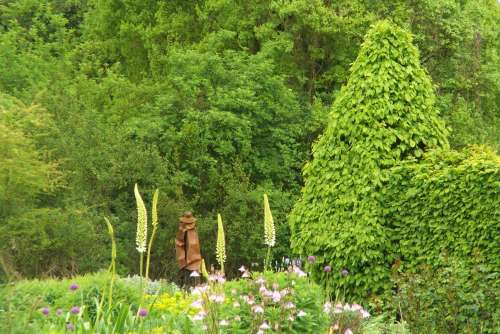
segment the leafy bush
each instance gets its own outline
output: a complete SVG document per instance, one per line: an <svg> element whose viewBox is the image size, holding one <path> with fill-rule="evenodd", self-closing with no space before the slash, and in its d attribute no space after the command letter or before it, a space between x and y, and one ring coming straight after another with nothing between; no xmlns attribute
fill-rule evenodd
<svg viewBox="0 0 500 334"><path fill-rule="evenodd" d="M290 215L290 222L292 234L291 243L293 249L303 255L316 255L318 260L313 272L314 277L340 291L347 288L349 298L365 296L390 288L389 267L394 258L390 248L391 237L385 225L380 197L380 192L389 177L389 169L404 159L419 158L428 148L447 147L446 131L434 105L434 94L431 80L419 63L419 52L413 44L411 34L387 22L380 22L368 32L359 54L351 69L351 74L348 82L335 101L327 129L313 148L313 160L307 163L303 172L305 180L302 196ZM336 273L347 267L351 275L342 281L322 270L325 265L330 265Z"/></svg>
<svg viewBox="0 0 500 334"><path fill-rule="evenodd" d="M412 269L421 264L440 265L440 255L443 250L467 263L480 263L490 272L496 272L500 264L500 236L498 232L500 228L500 198L499 194L500 184L500 158L492 150L485 147L472 147L461 152L440 150L426 154L424 159L417 162L406 162L394 168L387 186L383 190L383 204L386 209L385 221L392 232L394 244L394 252L400 260L404 270Z"/></svg>
<svg viewBox="0 0 500 334"><path fill-rule="evenodd" d="M400 275L396 278L399 288L394 301L401 313L402 318L406 320L411 333L448 333L452 334L459 333L496 333L500 325L499 288L499 273L490 273L481 265L477 265L472 268L461 260L443 257L439 267L427 265L420 266L414 271Z"/></svg>

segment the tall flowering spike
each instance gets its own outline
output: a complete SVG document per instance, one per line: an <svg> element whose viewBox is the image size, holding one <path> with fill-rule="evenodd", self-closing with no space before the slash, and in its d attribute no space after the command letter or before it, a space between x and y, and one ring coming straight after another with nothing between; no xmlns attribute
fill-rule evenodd
<svg viewBox="0 0 500 334"><path fill-rule="evenodd" d="M218 214L218 231L216 249L216 258L221 268L221 272L224 272L224 264L226 260L225 241L224 231L223 226L222 219L220 214Z"/></svg>
<svg viewBox="0 0 500 334"><path fill-rule="evenodd" d="M112 242L112 253L111 251L112 261L114 262L116 258L117 251L116 250L116 244L114 236L114 230L112 225L106 217L104 217L105 221L107 225L108 233L110 235Z"/></svg>
<svg viewBox="0 0 500 334"><path fill-rule="evenodd" d="M264 194L264 228L265 244L269 246L269 247L273 247L275 244L275 231L274 222L270 208L267 194Z"/></svg>
<svg viewBox="0 0 500 334"><path fill-rule="evenodd" d="M157 206L159 193L159 189L156 189L156 190L153 196L152 209L152 226L155 227L156 227L158 223Z"/></svg>
<svg viewBox="0 0 500 334"><path fill-rule="evenodd" d="M137 223L136 244L138 252L144 253L146 249L147 231L147 211L145 205L139 192L137 184L135 184L134 191L137 207L137 216L138 218Z"/></svg>
<svg viewBox="0 0 500 334"><path fill-rule="evenodd" d="M206 265L204 259L202 258L201 266L201 270L202 276L206 279L208 279L209 275L207 269L206 270Z"/></svg>

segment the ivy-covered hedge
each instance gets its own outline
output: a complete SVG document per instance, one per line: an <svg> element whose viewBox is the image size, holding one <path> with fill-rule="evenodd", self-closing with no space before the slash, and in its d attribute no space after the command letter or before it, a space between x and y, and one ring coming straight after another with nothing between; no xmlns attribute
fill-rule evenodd
<svg viewBox="0 0 500 334"><path fill-rule="evenodd" d="M386 227L380 196L385 183L389 178L390 169L402 160L418 158L426 151L433 148L448 147L446 136L447 132L434 104L435 96L430 78L420 64L418 50L412 43L412 35L386 21L377 24L368 32L359 54L351 69L351 74L347 84L341 91L333 106L327 129L313 148L313 160L307 163L303 172L305 183L301 198L296 204L289 218L292 233L291 244L293 250L305 256L315 255L317 260L312 271L315 278L330 286L334 292L347 292L349 297L353 299L378 293L391 287L389 269L394 259L390 245L392 236ZM340 272L346 268L351 274L341 279ZM333 272L323 270L328 264Z"/></svg>
<svg viewBox="0 0 500 334"><path fill-rule="evenodd" d="M394 253L400 258L403 270L412 270L423 264L436 266L440 264L440 254L446 253L472 263L481 263L491 272L497 271L500 265L500 157L490 149L483 147L472 147L460 152L443 150L436 150L425 155L424 159L417 162L404 162L393 169L387 187L383 188L383 206L386 211L385 220L390 228L395 247Z"/></svg>

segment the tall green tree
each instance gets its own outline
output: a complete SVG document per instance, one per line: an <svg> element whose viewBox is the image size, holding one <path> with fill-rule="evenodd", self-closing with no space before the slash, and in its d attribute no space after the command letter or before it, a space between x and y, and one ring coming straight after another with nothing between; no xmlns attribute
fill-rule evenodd
<svg viewBox="0 0 500 334"><path fill-rule="evenodd" d="M333 105L327 129L313 148L313 159L305 165L303 174L305 182L301 198L290 215L292 249L305 256L314 254L318 259L318 265L315 269L315 276L338 291L347 288L348 298L365 297L389 288L389 268L393 259L390 251L390 235L386 232L379 192L389 177L389 169L404 159L417 158L430 148L447 147L446 131L435 106L435 96L430 78L419 62L419 54L410 34L394 25L385 21L374 25L367 35L358 56L351 69L350 78ZM333 268L333 274L321 271L326 264ZM351 273L342 279L340 274L344 268Z"/></svg>

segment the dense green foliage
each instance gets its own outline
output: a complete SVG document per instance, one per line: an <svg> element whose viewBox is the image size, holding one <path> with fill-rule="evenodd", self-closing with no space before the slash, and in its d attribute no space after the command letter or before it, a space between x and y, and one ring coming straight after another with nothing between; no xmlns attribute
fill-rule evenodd
<svg viewBox="0 0 500 334"><path fill-rule="evenodd" d="M437 88L436 104L451 130L450 143L455 149L473 143L486 143L498 150L500 64L498 60L500 8L494 0L418 0L257 1L201 0L194 1L5 0L0 2L0 236L0 279L67 274L100 269L108 258L102 244L107 239L103 216L109 216L116 228L119 247L118 270L124 274L138 267L134 244L135 227L133 185L138 182L148 203L154 189L159 188L159 227L151 261L151 276L175 277L176 269L173 242L178 214L189 208L198 218L203 251L209 265L216 262L212 251L216 236L216 212L223 214L227 236L227 274L233 274L242 263L249 264L264 253L261 198L264 192L268 193L275 220L278 247L273 250L276 258L289 254L286 217L299 194L302 164L310 157L310 146L326 124L328 111L345 81L369 25L386 17L414 34L424 68L428 71Z"/></svg>
<svg viewBox="0 0 500 334"><path fill-rule="evenodd" d="M314 271L324 279L330 277L329 273L321 273L325 265L331 265L336 274L346 267L352 275L342 280L333 280L335 290L344 285L353 296L365 296L388 287L389 265L394 259L390 249L391 236L384 218L384 206L380 199L381 192L390 176L390 168L405 159L418 158L428 149L447 146L446 132L434 104L434 94L430 79L420 65L418 51L412 44L411 35L385 21L373 27L367 35L358 57L352 66L350 79L336 99L332 109L328 127L313 148L313 159L304 167L305 184L301 199L296 205L290 216L293 249L302 255L317 255L319 262Z"/></svg>
<svg viewBox="0 0 500 334"><path fill-rule="evenodd" d="M492 273L486 270L484 266L479 263L472 265L470 263L464 264L463 259L441 257L438 265L420 265L414 271L400 275L395 279L398 285L398 292L394 301L401 313L401 317L405 319L412 334L427 333L462 333L466 334L483 333L497 333L500 324L499 289L498 273Z"/></svg>
<svg viewBox="0 0 500 334"><path fill-rule="evenodd" d="M460 258L463 262L481 263L484 270L492 273L498 270L500 263L500 235L496 232L500 230L500 157L487 148L477 147L458 152L441 150L429 153L419 162L406 162L394 168L387 185L382 191L383 204L385 209L385 220L395 243L395 252L398 256L404 269L413 269L420 264L439 265L441 252Z"/></svg>

